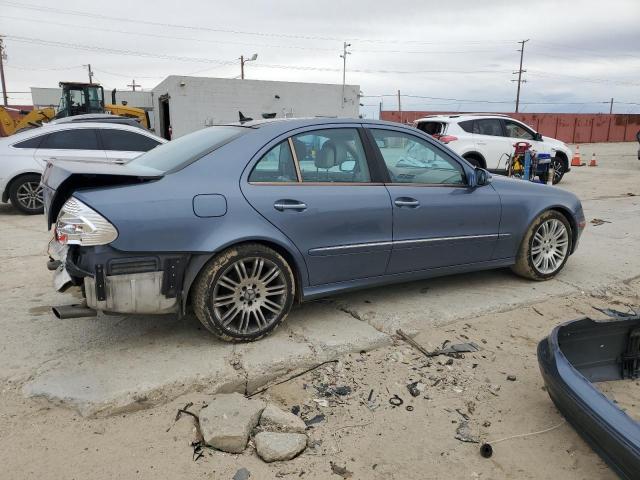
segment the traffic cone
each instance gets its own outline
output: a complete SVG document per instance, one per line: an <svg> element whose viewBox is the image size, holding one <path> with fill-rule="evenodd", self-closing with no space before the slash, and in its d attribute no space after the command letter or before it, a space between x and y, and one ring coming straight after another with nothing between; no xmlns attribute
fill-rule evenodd
<svg viewBox="0 0 640 480"><path fill-rule="evenodd" d="M576 149L574 153L574 155L571 161L571 166L576 167L582 166L581 156L579 148L579 145L576 145Z"/></svg>
<svg viewBox="0 0 640 480"><path fill-rule="evenodd" d="M594 153L593 152L592 157L588 166L590 167L594 167L598 166L597 163L596 158L596 154Z"/></svg>

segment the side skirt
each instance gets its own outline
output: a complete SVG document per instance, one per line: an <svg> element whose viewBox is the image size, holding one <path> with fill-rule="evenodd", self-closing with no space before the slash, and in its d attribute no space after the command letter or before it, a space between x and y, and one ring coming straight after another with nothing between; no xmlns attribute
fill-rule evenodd
<svg viewBox="0 0 640 480"><path fill-rule="evenodd" d="M348 281L321 285L304 287L302 293L302 301L308 301L334 294L378 286L400 283L443 276L454 274L493 269L510 266L515 263L515 258L507 258L502 259L448 267L443 267L398 274L391 274Z"/></svg>

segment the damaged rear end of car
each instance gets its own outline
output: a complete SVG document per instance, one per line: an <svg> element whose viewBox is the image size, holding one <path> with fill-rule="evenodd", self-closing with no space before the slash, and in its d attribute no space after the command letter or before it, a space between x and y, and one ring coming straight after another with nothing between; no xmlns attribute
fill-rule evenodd
<svg viewBox="0 0 640 480"><path fill-rule="evenodd" d="M597 321L587 318L567 322L556 327L549 336L538 344L538 359L541 372L550 397L560 411L589 445L624 479L636 479L640 468L640 424L620 408L592 384L598 382L637 379L640 374L640 315L604 311L615 319L610 321Z"/></svg>
<svg viewBox="0 0 640 480"><path fill-rule="evenodd" d="M54 287L61 292L72 286L80 286L87 305L74 309L53 309L58 317L76 316L76 310L89 308L95 310L118 313L168 313L177 311L176 281L180 280L176 274L185 256L149 254L134 255L116 250L110 244L119 237L118 228L95 208L79 198L84 190L108 189L157 181L163 177L163 173L146 167L114 165L87 166L73 162L56 162L47 164L42 181L47 222L52 234L48 249L49 259L48 268L54 271Z"/></svg>

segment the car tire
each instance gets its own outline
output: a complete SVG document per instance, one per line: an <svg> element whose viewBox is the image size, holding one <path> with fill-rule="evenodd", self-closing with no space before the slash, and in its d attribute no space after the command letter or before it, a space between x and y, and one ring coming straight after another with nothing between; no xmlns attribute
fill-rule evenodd
<svg viewBox="0 0 640 480"><path fill-rule="evenodd" d="M31 215L40 214L44 213L44 205L42 195L42 187L40 186L41 176L38 174L26 174L19 177L12 182L9 192L9 197L14 208L23 213Z"/></svg>
<svg viewBox="0 0 640 480"><path fill-rule="evenodd" d="M554 177L552 180L553 185L560 183L562 179L568 168L568 163L567 159L561 156L556 156L552 158L552 165L554 169Z"/></svg>
<svg viewBox="0 0 640 480"><path fill-rule="evenodd" d="M203 268L195 282L192 306L196 316L205 328L218 337L226 341L255 341L269 334L282 323L288 314L294 302L296 286L293 273L287 261L277 252L261 244L244 244L225 250L215 257Z"/></svg>
<svg viewBox="0 0 640 480"><path fill-rule="evenodd" d="M482 167L482 165L480 161L474 156L467 156L463 158L474 167L479 168L477 167Z"/></svg>
<svg viewBox="0 0 640 480"><path fill-rule="evenodd" d="M571 253L573 240L571 227L566 217L557 211L551 210L543 213L534 220L521 243L516 259L516 263L511 267L513 272L522 277L533 280L542 281L553 277L563 269Z"/></svg>

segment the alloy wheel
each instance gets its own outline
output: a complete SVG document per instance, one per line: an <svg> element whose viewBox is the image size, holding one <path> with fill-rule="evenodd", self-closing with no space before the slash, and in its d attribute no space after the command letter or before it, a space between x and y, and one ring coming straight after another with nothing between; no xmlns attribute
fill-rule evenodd
<svg viewBox="0 0 640 480"><path fill-rule="evenodd" d="M562 265L568 253L569 241L569 234L565 225L557 219L553 218L542 223L538 228L533 236L531 250L531 257L534 267L542 274L551 274L558 270Z"/></svg>
<svg viewBox="0 0 640 480"><path fill-rule="evenodd" d="M287 298L287 285L283 271L271 260L261 257L251 257L238 260L226 268L216 281L213 291L213 308L224 329L235 334L245 335L265 330L280 317L285 307Z"/></svg>
<svg viewBox="0 0 640 480"><path fill-rule="evenodd" d="M552 165L554 174L553 183L554 184L558 183L561 179L564 173L564 166L562 161L557 159L554 159Z"/></svg>
<svg viewBox="0 0 640 480"><path fill-rule="evenodd" d="M42 208L43 204L43 191L39 182L28 181L21 184L16 191L16 197L21 206L28 210L36 210Z"/></svg>

